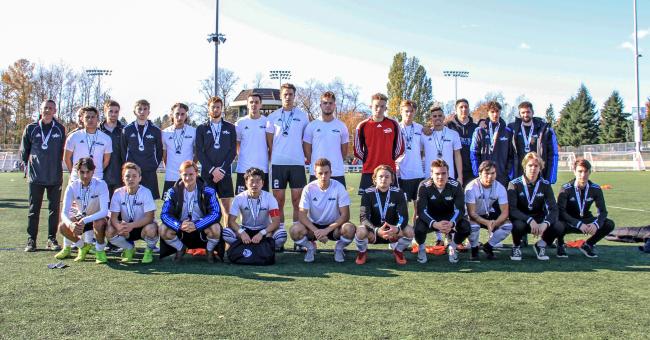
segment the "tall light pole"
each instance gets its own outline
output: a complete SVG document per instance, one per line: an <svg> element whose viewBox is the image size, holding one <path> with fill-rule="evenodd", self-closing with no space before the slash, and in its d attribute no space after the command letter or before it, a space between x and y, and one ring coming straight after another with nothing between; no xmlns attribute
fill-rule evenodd
<svg viewBox="0 0 650 340"><path fill-rule="evenodd" d="M637 15L637 1L633 0L633 10L634 18L633 22L634 26L634 44L635 48L634 53L635 77L636 105L636 115L633 116L634 124L634 128L635 150L640 153L641 149L641 145L642 135L640 119L641 113L640 101L639 78L639 58L640 56L638 50L638 38Z"/></svg>
<svg viewBox="0 0 650 340"><path fill-rule="evenodd" d="M281 85L277 88L280 88L282 84L282 80L290 80L291 76L291 71L287 70L273 70L269 72L270 79L278 79L279 81L279 85Z"/></svg>
<svg viewBox="0 0 650 340"><path fill-rule="evenodd" d="M226 42L226 39L224 34L219 33L219 0L216 0L216 5L215 28L215 33L209 34L207 39L209 43L214 42L215 46L215 56L214 77L214 96L218 96L218 46Z"/></svg>
<svg viewBox="0 0 650 340"><path fill-rule="evenodd" d="M96 92L96 104L95 106L99 109L101 105L100 101L101 89L101 77L104 76L109 76L112 74L112 70L102 69L88 69L84 71L86 72L86 74L91 77L97 77L98 81Z"/></svg>
<svg viewBox="0 0 650 340"><path fill-rule="evenodd" d="M453 77L455 82L455 100L458 100L457 81L459 77L463 78L467 78L469 76L469 72L467 71L447 70L442 72L445 77Z"/></svg>

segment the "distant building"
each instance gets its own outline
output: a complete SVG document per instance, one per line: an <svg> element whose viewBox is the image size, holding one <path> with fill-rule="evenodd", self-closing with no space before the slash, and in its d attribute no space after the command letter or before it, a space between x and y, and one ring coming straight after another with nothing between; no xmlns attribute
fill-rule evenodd
<svg viewBox="0 0 650 340"><path fill-rule="evenodd" d="M236 109L239 117L247 115L247 98L252 93L259 93L262 97L262 104L261 113L266 116L268 115L282 106L280 96L280 92L278 89L266 88L259 88L253 89L242 90L232 102L231 101L230 107Z"/></svg>

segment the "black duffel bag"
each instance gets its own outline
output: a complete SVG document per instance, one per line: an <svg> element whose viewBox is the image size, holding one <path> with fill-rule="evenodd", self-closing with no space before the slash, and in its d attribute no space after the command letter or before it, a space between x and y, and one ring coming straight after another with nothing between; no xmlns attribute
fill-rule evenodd
<svg viewBox="0 0 650 340"><path fill-rule="evenodd" d="M227 252L228 258L231 263L245 265L271 265L275 263L275 242L273 238L265 237L257 244L251 243L245 244L239 239L232 244L230 246Z"/></svg>

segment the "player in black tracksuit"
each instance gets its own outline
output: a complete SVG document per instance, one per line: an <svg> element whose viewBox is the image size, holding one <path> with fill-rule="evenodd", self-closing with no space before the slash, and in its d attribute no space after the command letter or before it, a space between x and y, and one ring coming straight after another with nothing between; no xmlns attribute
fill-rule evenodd
<svg viewBox="0 0 650 340"><path fill-rule="evenodd" d="M552 184L555 184L557 180L558 162L558 144L556 134L550 125L540 118L532 117L533 128L528 151L526 151L526 147L524 139L530 134L530 127L524 126L525 137L522 133L522 122L521 118L516 118L514 122L507 126L512 130L513 136L512 140L513 150L513 162L514 178L523 175L523 169L521 166L521 162L527 152L534 151L544 160L546 165L544 169L541 173L541 176Z"/></svg>
<svg viewBox="0 0 650 340"><path fill-rule="evenodd" d="M221 124L218 143L215 143L214 133L216 132L215 124L210 121L198 126L196 130L196 152L202 167L201 172L201 176L205 181L207 185L215 189L225 208L229 210L229 205L225 206L226 200L230 201L234 196L231 168L232 163L237 155L237 138L235 125L220 118L220 124ZM215 170L219 171L225 176L219 182L215 183L213 179L213 174Z"/></svg>
<svg viewBox="0 0 650 340"><path fill-rule="evenodd" d="M111 138L113 151L111 154L108 166L104 169L103 180L107 183L109 191L109 195L111 198L116 188L117 189L123 186L121 172L122 164L123 166L122 154L120 150L121 146L121 139L124 126L118 119L115 126L111 131L105 119L100 125L99 129Z"/></svg>
<svg viewBox="0 0 650 340"><path fill-rule="evenodd" d="M149 120L146 120L144 124L139 124L138 119L124 127L121 139L121 150L123 162L132 162L141 167L142 173L142 179L141 184L150 190L154 199L159 199L160 195L156 171L162 159L162 139L161 130ZM139 140L142 139L144 149L140 150Z"/></svg>
<svg viewBox="0 0 650 340"><path fill-rule="evenodd" d="M475 123L474 123L471 116L467 116L468 121L464 124L460 121L458 114L460 108L465 109L468 101L461 99L459 99L456 104L456 113L446 125L449 128L457 132L460 138L462 146L461 153L463 168L463 182L464 186L477 176L474 175L470 154L470 149L474 132L479 126Z"/></svg>
<svg viewBox="0 0 650 340"><path fill-rule="evenodd" d="M439 159L432 162L431 169L431 178L425 179L419 186L416 204L417 208L417 219L415 225L415 239L419 246L418 262L423 263L427 262L424 244L428 233L438 230L449 234L453 233L453 238L449 244L449 261L453 263L458 261L456 246L462 243L471 233L470 223L464 218L465 212L464 193L460 183L448 177L448 165L444 161ZM446 169L446 174L441 172Z"/></svg>
<svg viewBox="0 0 650 340"><path fill-rule="evenodd" d="M480 163L486 160L491 160L497 164L497 181L506 187L512 174L513 162L514 156L512 146L512 130L507 127L503 119L499 118L493 121L489 119L486 122L487 128L476 128L472 139L472 143L470 147L470 157L473 174L473 178L478 177L478 170ZM494 140L494 145L491 138L490 129L497 132Z"/></svg>
<svg viewBox="0 0 650 340"><path fill-rule="evenodd" d="M518 261L523 257L520 249L522 238L529 233L541 235L541 239L533 247L539 260L548 260L546 253L546 246L552 244L556 237L563 233L562 224L558 223L558 209L553 190L550 183L539 175L544 164L537 154L531 151L524 159L525 163L524 167L526 174L511 181L508 186L509 215L513 226L512 234L513 244L511 259Z"/></svg>
<svg viewBox="0 0 650 340"><path fill-rule="evenodd" d="M590 236L581 247L580 250L588 257L597 257L593 250L594 245L614 230L615 224L613 220L609 219L603 192L600 186L588 180L590 172L591 166L589 162L585 160L579 160L575 162L574 171L577 179L572 180L563 185L558 197L559 219L559 223L563 224L564 229L564 233L558 237L558 257L566 257L566 253L564 245L564 235L571 233L583 233ZM594 216L590 210L591 206L595 203L599 215Z"/></svg>
<svg viewBox="0 0 650 340"><path fill-rule="evenodd" d="M41 113L38 121L30 124L24 130L21 143L21 158L27 170L29 186L29 205L27 233L29 238L25 250L31 252L36 250L36 244L41 206L44 192L47 192L49 214L48 219L48 242L47 247L52 250L60 250L56 237L59 220L62 178L62 162L66 135L64 126L55 120L56 104L50 100L43 102L40 108Z"/></svg>

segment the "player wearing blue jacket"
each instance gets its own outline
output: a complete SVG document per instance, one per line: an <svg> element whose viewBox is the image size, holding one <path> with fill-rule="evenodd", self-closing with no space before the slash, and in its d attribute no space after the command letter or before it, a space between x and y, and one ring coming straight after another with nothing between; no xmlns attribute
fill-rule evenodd
<svg viewBox="0 0 650 340"><path fill-rule="evenodd" d="M512 144L512 138L513 134L511 129L507 127L505 121L500 118L501 105L497 101L492 101L487 104L488 114L488 119L485 128L477 128L474 133L470 147L470 158L474 177L478 177L479 173L478 170L481 163L486 160L490 160L497 164L497 181L507 187L510 178L513 176L513 160L514 156Z"/></svg>

